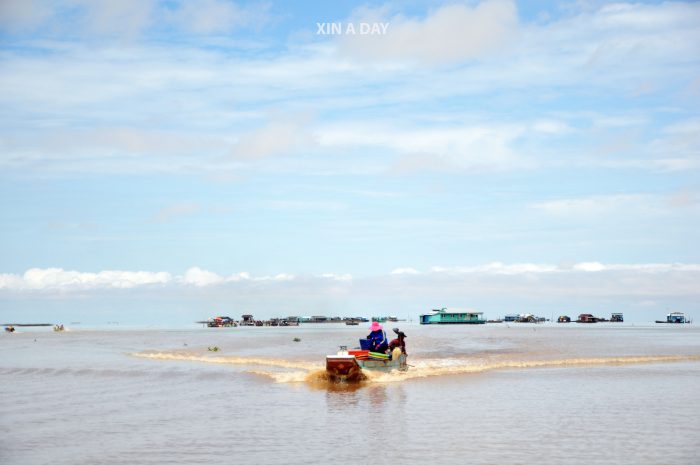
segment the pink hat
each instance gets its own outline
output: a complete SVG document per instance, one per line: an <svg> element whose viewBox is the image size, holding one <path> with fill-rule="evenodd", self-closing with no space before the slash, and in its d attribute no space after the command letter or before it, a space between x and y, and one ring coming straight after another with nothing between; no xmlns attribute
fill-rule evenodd
<svg viewBox="0 0 700 465"><path fill-rule="evenodd" d="M382 328L382 327L377 321L373 321L370 327L370 331L374 331L381 330Z"/></svg>

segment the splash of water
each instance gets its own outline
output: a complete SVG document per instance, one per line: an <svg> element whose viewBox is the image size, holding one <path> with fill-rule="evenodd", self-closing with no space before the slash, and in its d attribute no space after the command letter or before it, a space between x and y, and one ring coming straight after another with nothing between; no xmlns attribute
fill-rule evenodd
<svg viewBox="0 0 700 465"><path fill-rule="evenodd" d="M352 382L339 382L329 375L326 370L322 369L320 370L315 370L307 374L304 380L307 386L313 389L321 390L340 391L355 390L365 386L370 378L365 370L358 373L358 377Z"/></svg>

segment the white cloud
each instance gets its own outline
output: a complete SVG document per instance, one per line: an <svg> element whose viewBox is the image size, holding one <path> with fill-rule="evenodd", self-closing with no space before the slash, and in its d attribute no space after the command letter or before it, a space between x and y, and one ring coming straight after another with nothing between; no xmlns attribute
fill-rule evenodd
<svg viewBox="0 0 700 465"><path fill-rule="evenodd" d="M532 125L532 131L539 132L547 134L556 134L554 135L569 133L572 129L566 122L548 119L542 119L535 121Z"/></svg>
<svg viewBox="0 0 700 465"><path fill-rule="evenodd" d="M172 280L172 276L166 272L124 271L110 270L94 273L65 270L61 268L31 268L21 275L11 274L0 274L0 289L24 291L42 291L46 290L65 291L80 291L94 289L129 289L143 286L169 284Z"/></svg>
<svg viewBox="0 0 700 465"><path fill-rule="evenodd" d="M184 275L176 278L176 282L197 287L205 287L223 285L234 283L259 282L279 282L294 281L296 276L289 273L279 273L273 276L253 276L248 272L240 272L226 276L222 276L214 272L208 271L197 267L193 267L188 269Z"/></svg>
<svg viewBox="0 0 700 465"><path fill-rule="evenodd" d="M323 278L333 280L335 281L348 282L352 281L353 278L351 274L344 274L328 273L325 273L321 274L322 279Z"/></svg>
<svg viewBox="0 0 700 465"><path fill-rule="evenodd" d="M252 279L252 278L249 272L238 272L240 273L229 275L226 279L226 281L231 282L248 281Z"/></svg>
<svg viewBox="0 0 700 465"><path fill-rule="evenodd" d="M46 20L52 15L52 10L50 6L46 1L38 0L2 0L0 3L0 29L5 29L11 32L18 32L27 29L33 29Z"/></svg>
<svg viewBox="0 0 700 465"><path fill-rule="evenodd" d="M689 26L696 26L700 11L694 6L681 3L668 3L661 6L620 2L600 7L595 22L605 28L618 28L661 32L680 25Z"/></svg>
<svg viewBox="0 0 700 465"><path fill-rule="evenodd" d="M475 266L431 267L426 273L411 267L396 268L386 275L362 277L356 286L367 291L393 294L395 290L382 288L388 283L385 278L393 277L392 286L399 286L406 279L405 290L433 286L437 289L446 286L457 286L461 284L476 290L480 284L487 283L492 292L506 292L509 287L521 290L522 286L533 285L532 292L539 293L544 287L558 293L575 288L581 283L601 283L604 293L645 294L649 292L662 294L678 292L694 294L700 293L700 289L695 285L700 277L700 264L666 263L631 264L606 264L598 262L584 262L568 265L525 263L505 264L499 261ZM24 294L52 292L63 293L116 290L127 291L158 286L160 292L177 292L191 288L230 289L251 292L270 292L270 287L260 288L256 284L267 283L269 287L287 283L292 292L305 292L311 289L324 289L324 283L349 283L354 281L353 275L345 273L325 273L315 276L302 276L301 280L295 275L287 273L265 276L252 276L247 271L225 276L197 267L190 267L183 275L173 276L167 272L125 271L109 270L94 273L65 270L61 268L32 268L22 274L0 273L0 290L8 292L16 291ZM641 283L647 287L634 288Z"/></svg>
<svg viewBox="0 0 700 465"><path fill-rule="evenodd" d="M577 264L571 268L575 271L595 272L616 271L620 271L640 273L657 273L680 272L700 272L700 265L692 264L631 264L604 264L597 262L585 262Z"/></svg>
<svg viewBox="0 0 700 465"><path fill-rule="evenodd" d="M700 159L694 158L663 158L661 159L653 160L651 165L662 171L668 172L693 171L700 169Z"/></svg>
<svg viewBox="0 0 700 465"><path fill-rule="evenodd" d="M184 30L198 34L207 34L226 33L243 26L259 27L268 21L268 15L269 5L264 3L255 4L244 7L230 1L216 0L186 0L181 3L179 8L172 13L172 20L181 26Z"/></svg>
<svg viewBox="0 0 700 465"><path fill-rule="evenodd" d="M700 118L687 118L689 119L680 120L666 126L661 131L661 135L651 143L650 149L656 156L656 163L663 165L667 171L674 171L697 168L700 164Z"/></svg>
<svg viewBox="0 0 700 465"><path fill-rule="evenodd" d="M271 276L252 276L247 272L240 272L225 277L213 272L195 266L188 269L183 275L173 276L167 272L123 271L113 270L107 270L96 273L73 271L60 268L33 268L20 275L8 273L0 274L0 290L27 292L59 292L63 293L117 289L126 289L147 288L153 285L167 285L172 289L180 286L189 287L208 287L239 283L254 282L286 282L295 280L296 276L289 273L281 273ZM327 275L324 279L330 277L335 280L346 281L351 279L351 275Z"/></svg>
<svg viewBox="0 0 700 465"><path fill-rule="evenodd" d="M700 118L690 118L692 119L683 120L670 124L665 127L663 131L669 134L678 134L686 136L693 136L697 139L700 132Z"/></svg>
<svg viewBox="0 0 700 465"><path fill-rule="evenodd" d="M151 30L156 26L176 26L180 32L205 35L227 33L242 27L260 28L269 21L269 3L260 3L243 6L232 1L220 0L182 0L171 2L152 0L3 0L0 4L0 26L12 32L21 32L43 28L42 32L50 35L58 31L68 35L127 38L132 39Z"/></svg>
<svg viewBox="0 0 700 465"><path fill-rule="evenodd" d="M592 95L609 95L617 99L638 73L666 90L697 79L695 60L700 33L691 23L700 13L699 5L666 3L657 5L628 5L623 12L605 9L527 26L507 57L479 60L446 72L427 68L378 65L338 54L337 43L292 48L260 56L185 41L173 49L162 42L145 41L118 46L103 43L92 47L72 40L30 41L42 54L24 53L22 46L4 49L0 102L14 117L4 122L2 167L36 171L81 172L221 172L222 163L231 171L252 165L260 169L274 169L280 165L262 163L271 156L347 147L378 154L368 172L413 172L423 170L499 171L541 166L536 161L552 151L540 137L576 134L575 116L571 121L543 111L542 103L566 94L583 88ZM687 127L671 126L650 147L649 159L607 158L598 165L672 171L700 168L697 134L691 120ZM480 14L495 18L510 8L510 2L485 2L473 8L454 4L437 9L422 20L397 17L395 26L408 25L431 44L434 21L443 21L454 8L456 18ZM534 96L532 115L517 117L500 109L514 94ZM347 169L343 157L317 157L294 167L312 172L316 166L341 165L336 171ZM611 46L620 43L639 44L635 53L607 59ZM446 101L459 108L457 118L430 107ZM214 18L222 2L199 3L205 16ZM640 111L634 117L644 132L655 122ZM105 19L133 6L130 2L104 13ZM625 149L630 158L638 154L646 140ZM311 105L323 116L323 124L307 116ZM644 19L625 22L617 17L632 12ZM599 50L597 64L590 70L582 66ZM259 123L272 108L276 111L261 127ZM172 5L173 14L193 4ZM201 30L217 30L218 26L204 22ZM515 98L514 111L523 111L522 102ZM524 140L531 143L526 154L520 152ZM369 157L352 167L369 166ZM452 41L462 51L461 35ZM624 124L612 117L606 125ZM109 8L102 1L93 8ZM484 112L482 96L489 102ZM389 36L372 39L392 41ZM657 41L666 36L671 43Z"/></svg>
<svg viewBox="0 0 700 465"><path fill-rule="evenodd" d="M118 1L108 0L72 0L72 6L77 6L83 10L82 20L87 33L101 35L116 35L133 39L150 25L156 10L156 0L122 0Z"/></svg>
<svg viewBox="0 0 700 465"><path fill-rule="evenodd" d="M585 263L574 264L573 269L578 271L597 272L606 270L606 266L600 263L596 262L583 262Z"/></svg>
<svg viewBox="0 0 700 465"><path fill-rule="evenodd" d="M686 215L694 211L698 211L698 193L692 190L685 190L666 194L622 194L596 195L552 200L530 204L528 208L543 213L547 217L586 222L603 220L620 221L631 219L646 221L657 221L663 218L670 218L676 215Z"/></svg>
<svg viewBox="0 0 700 465"><path fill-rule="evenodd" d="M423 170L507 170L525 167L529 162L523 156L514 151L511 145L526 129L521 125L465 125L458 127L439 127L435 128L415 127L395 127L376 121L374 124L358 123L322 127L316 133L319 146L331 148L353 148L387 150L401 155L392 170L399 172Z"/></svg>
<svg viewBox="0 0 700 465"><path fill-rule="evenodd" d="M233 150L234 157L244 159L259 159L274 155L287 154L293 153L302 148L313 145L313 139L309 134L307 128L310 118L306 115L291 117L274 117L263 127L242 135Z"/></svg>
<svg viewBox="0 0 700 465"><path fill-rule="evenodd" d="M694 264L668 263L634 264L605 264L598 262L583 262L570 265L560 265L527 263L505 264L497 262L469 267L443 267L435 266L430 268L430 273L455 275L466 274L501 275L554 274L575 274L579 272L620 272L643 273L696 272L700 272L700 265Z"/></svg>
<svg viewBox="0 0 700 465"><path fill-rule="evenodd" d="M433 273L456 274L491 274L512 275L536 273L547 273L560 271L559 267L555 265L525 263L515 264L504 264L500 262L494 262L488 264L469 267L441 267L439 266L431 267L430 271Z"/></svg>
<svg viewBox="0 0 700 465"><path fill-rule="evenodd" d="M372 284L388 295L399 295L406 299L423 299L439 295L442 302L497 302L506 296L513 301L527 301L529 305L539 306L554 302L576 307L605 299L610 300L609 306L628 300L653 298L659 301L680 298L700 298L700 264L607 264L592 262L586 262L571 265L529 264L491 264L463 267L433 267L429 273L393 275L391 280L378 279Z"/></svg>
<svg viewBox="0 0 700 465"><path fill-rule="evenodd" d="M65 128L60 130L46 129L30 133L19 132L0 139L0 147L9 155L0 159L0 166L18 168L39 163L47 169L75 171L111 170L115 172L130 171L172 171L190 166L198 159L200 163L224 154L230 145L230 141L218 136L214 137L155 130L113 127L109 128L79 129Z"/></svg>
<svg viewBox="0 0 700 465"><path fill-rule="evenodd" d="M639 194L614 194L612 195L599 195L576 198L564 199L560 199L532 204L530 207L548 214L556 216L577 217L591 217L595 216L616 214L622 211L630 213L631 210L652 212L660 198L651 195Z"/></svg>
<svg viewBox="0 0 700 465"><path fill-rule="evenodd" d="M420 272L413 268L409 267L405 267L401 268L397 268L391 271L390 274L393 275L403 275L401 274L415 275L420 274Z"/></svg>
<svg viewBox="0 0 700 465"><path fill-rule="evenodd" d="M667 197L666 202L669 206L674 207L692 207L696 206L700 204L700 193L689 190L682 190L675 193L671 194Z"/></svg>
<svg viewBox="0 0 700 465"><path fill-rule="evenodd" d="M292 281L296 279L296 277L294 274L284 273L280 273L271 278L274 281L282 282L287 281Z"/></svg>
<svg viewBox="0 0 700 465"><path fill-rule="evenodd" d="M225 279L221 276L211 271L204 270L198 267L193 267L188 269L179 281L185 284L200 287L224 283Z"/></svg>
<svg viewBox="0 0 700 465"><path fill-rule="evenodd" d="M359 16L350 20L353 24L363 22L389 22L386 35L364 36L344 35L339 43L341 53L361 60L412 62L434 64L457 62L486 55L492 52L511 38L518 26L515 3L507 0L485 0L472 8L462 4L453 4L440 7L423 19L408 18L398 15L391 18L382 18L382 11L374 11L362 10Z"/></svg>

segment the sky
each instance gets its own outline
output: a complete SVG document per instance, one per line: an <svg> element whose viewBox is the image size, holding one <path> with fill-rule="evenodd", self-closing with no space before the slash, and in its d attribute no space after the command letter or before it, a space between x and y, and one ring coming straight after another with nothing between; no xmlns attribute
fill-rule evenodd
<svg viewBox="0 0 700 465"><path fill-rule="evenodd" d="M270 317L292 315L396 315L413 319L433 308L471 308L492 319L512 312L547 316L624 312L627 321L653 321L672 311L700 314L700 2L510 1L282 1L172 0L0 0L0 321L129 324L189 323L215 315Z"/></svg>

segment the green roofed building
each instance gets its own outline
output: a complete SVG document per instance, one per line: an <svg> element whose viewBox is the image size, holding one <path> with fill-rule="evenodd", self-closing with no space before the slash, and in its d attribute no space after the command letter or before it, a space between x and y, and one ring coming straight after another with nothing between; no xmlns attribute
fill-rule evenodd
<svg viewBox="0 0 700 465"><path fill-rule="evenodd" d="M482 317L483 313L479 312L468 311L464 312L460 311L449 311L445 308L440 309L433 309L430 313L420 315L420 324L483 324L487 321Z"/></svg>

